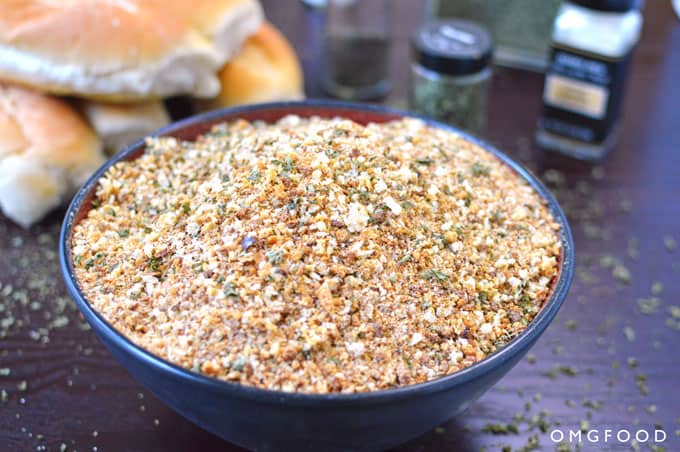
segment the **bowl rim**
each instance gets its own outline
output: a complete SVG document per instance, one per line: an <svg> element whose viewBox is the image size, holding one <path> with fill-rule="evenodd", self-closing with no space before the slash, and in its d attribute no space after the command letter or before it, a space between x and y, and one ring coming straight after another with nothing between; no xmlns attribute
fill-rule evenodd
<svg viewBox="0 0 680 452"><path fill-rule="evenodd" d="M322 99L264 103L220 109L197 114L170 124L149 135L153 137L164 136L203 122L213 122L222 118L237 119L240 114L274 110L290 110L289 114L295 114L296 110L312 108L355 111L420 119L430 126L453 132L494 155L513 170L535 190L544 201L560 228L559 232L562 248L560 271L551 293L539 312L523 331L502 348L471 365L455 372L420 383L393 388L351 393L330 393L286 392L226 381L196 373L152 353L137 345L113 327L87 300L76 281L70 247L70 243L76 215L83 207L88 195L96 188L98 180L113 165L124 160L146 144L143 138L129 145L105 162L80 188L70 203L63 221L59 239L59 255L61 271L68 291L92 328L99 335L103 335L116 346L124 350L146 365L155 367L159 371L168 373L176 379L207 386L211 389L228 396L277 404L292 404L300 406L312 406L322 403L340 406L363 404L386 403L445 391L486 374L511 359L540 336L556 315L565 299L573 278L574 266L574 247L572 234L565 214L552 194L538 178L521 164L488 143L454 127L411 112L383 106Z"/></svg>

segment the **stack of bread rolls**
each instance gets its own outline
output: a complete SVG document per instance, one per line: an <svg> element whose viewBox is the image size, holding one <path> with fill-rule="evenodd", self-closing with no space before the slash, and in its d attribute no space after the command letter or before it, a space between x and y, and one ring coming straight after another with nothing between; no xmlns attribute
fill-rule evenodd
<svg viewBox="0 0 680 452"><path fill-rule="evenodd" d="M301 98L303 85L299 62L289 43L273 26L265 22L258 0L75 0L54 2L41 0L1 0L0 5L0 208L5 216L26 227L40 220L53 208L63 203L105 160L105 152L114 152L170 122L162 99L182 95L201 99L194 104L200 109L217 108L246 103Z"/></svg>

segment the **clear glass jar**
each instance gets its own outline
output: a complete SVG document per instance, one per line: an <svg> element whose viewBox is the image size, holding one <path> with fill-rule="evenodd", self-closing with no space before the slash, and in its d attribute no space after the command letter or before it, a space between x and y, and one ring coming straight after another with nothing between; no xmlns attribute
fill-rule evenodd
<svg viewBox="0 0 680 452"><path fill-rule="evenodd" d="M642 22L642 16L639 10L640 0L573 0L564 2L559 11L554 24L551 62L546 74L543 97L543 109L536 134L537 143L544 149L560 152L583 160L597 160L603 158L615 144L619 128L619 115L622 104L628 68L632 51L639 38Z"/></svg>
<svg viewBox="0 0 680 452"><path fill-rule="evenodd" d="M384 97L391 90L388 78L389 40L391 9L390 0L328 0L326 7L326 24L322 62L321 84L324 90L335 97L351 100L366 100Z"/></svg>
<svg viewBox="0 0 680 452"><path fill-rule="evenodd" d="M415 35L413 41L413 53L411 93L411 108L419 113L450 124L476 135L484 134L486 127L488 90L492 72L489 66L492 53L492 42L489 33L478 25L471 22L455 20L427 22Z"/></svg>
<svg viewBox="0 0 680 452"><path fill-rule="evenodd" d="M418 64L412 64L412 81L411 104L413 109L422 114L452 125L476 135L483 135L486 129L488 88L492 73L488 67L475 74L459 76L450 76L432 71Z"/></svg>

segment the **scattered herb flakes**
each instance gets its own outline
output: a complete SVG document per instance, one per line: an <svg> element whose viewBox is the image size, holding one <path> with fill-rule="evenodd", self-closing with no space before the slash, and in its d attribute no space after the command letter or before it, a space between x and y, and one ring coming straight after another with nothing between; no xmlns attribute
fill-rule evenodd
<svg viewBox="0 0 680 452"><path fill-rule="evenodd" d="M11 369L9 368L0 368L0 376L9 376L11 373Z"/></svg>
<svg viewBox="0 0 680 452"><path fill-rule="evenodd" d="M225 296L230 297L239 297L239 292L237 288L231 283L227 283L225 286L224 292Z"/></svg>
<svg viewBox="0 0 680 452"><path fill-rule="evenodd" d="M293 161L291 157L287 157L284 161L277 160L273 160L273 164L280 165L282 170L281 173L282 176L287 177L296 170L295 162ZM330 155L333 155L332 150ZM325 153L329 156L328 152ZM337 153L334 155L337 156Z"/></svg>
<svg viewBox="0 0 680 452"><path fill-rule="evenodd" d="M537 434L532 434L534 435L530 435L528 439L526 444L517 451L519 452L528 452L534 450L541 448L540 447L539 439Z"/></svg>
<svg viewBox="0 0 680 452"><path fill-rule="evenodd" d="M582 403L582 406L596 411L599 411L602 407L604 403L603 401L595 401L591 399L584 399Z"/></svg>
<svg viewBox="0 0 680 452"><path fill-rule="evenodd" d="M124 238L129 236L129 230L127 229L122 229L118 231L118 233L119 237Z"/></svg>
<svg viewBox="0 0 680 452"><path fill-rule="evenodd" d="M645 315L650 315L656 313L661 303L660 299L656 297L650 297L648 298L639 298L637 301L638 308L641 313Z"/></svg>
<svg viewBox="0 0 680 452"><path fill-rule="evenodd" d="M616 263L612 269L612 276L618 281L624 284L630 284L632 280L632 276L630 271L622 263Z"/></svg>
<svg viewBox="0 0 680 452"><path fill-rule="evenodd" d="M266 256L268 261L273 265L279 265L282 261L284 253L284 251L282 250L269 250L271 251L267 251Z"/></svg>
<svg viewBox="0 0 680 452"><path fill-rule="evenodd" d="M668 252L673 252L677 247L677 242L673 237L669 235L665 235L663 239L664 245Z"/></svg>
<svg viewBox="0 0 680 452"><path fill-rule="evenodd" d="M645 374L639 373L638 375L637 373L635 380L636 380L636 384L642 395L647 396L649 392L648 389L646 382L647 382L647 377Z"/></svg>
<svg viewBox="0 0 680 452"><path fill-rule="evenodd" d="M95 266L96 266L100 265L105 257L105 254L101 252L97 252L95 255L87 259L84 263L84 265L85 269L89 269Z"/></svg>
<svg viewBox="0 0 680 452"><path fill-rule="evenodd" d="M260 181L262 177L262 173L260 171L256 170L252 170L247 178L250 182L256 183Z"/></svg>
<svg viewBox="0 0 680 452"><path fill-rule="evenodd" d="M670 316L666 320L666 325L671 328L675 329L680 330L680 306L673 305L669 307L669 312Z"/></svg>
<svg viewBox="0 0 680 452"><path fill-rule="evenodd" d="M484 433L490 433L496 435L519 434L518 426L513 423L487 423L482 427L481 432Z"/></svg>
<svg viewBox="0 0 680 452"><path fill-rule="evenodd" d="M147 259L147 265L148 269L154 272L156 272L160 271L160 268L162 263L162 259L159 257L151 257Z"/></svg>
<svg viewBox="0 0 680 452"><path fill-rule="evenodd" d="M586 419L582 419L579 423L579 428L581 432L585 433L589 431L590 429L590 422Z"/></svg>
<svg viewBox="0 0 680 452"><path fill-rule="evenodd" d="M410 261L411 259L411 255L409 254L405 254L405 255L401 257L398 261L398 265L402 265Z"/></svg>
<svg viewBox="0 0 680 452"><path fill-rule="evenodd" d="M433 159L429 158L415 158L416 162L422 165L429 165L433 163L434 161Z"/></svg>
<svg viewBox="0 0 680 452"><path fill-rule="evenodd" d="M5 389L1 389L3 390L0 390L0 402L5 403L8 401L8 394L6 390Z"/></svg>
<svg viewBox="0 0 680 452"><path fill-rule="evenodd" d="M656 296L660 295L663 291L664 290L664 286L662 282L658 281L654 281L651 286L650 290L652 295Z"/></svg>
<svg viewBox="0 0 680 452"><path fill-rule="evenodd" d="M556 445L556 447L555 451L558 452L573 452L569 442L565 441L562 441Z"/></svg>
<svg viewBox="0 0 680 452"><path fill-rule="evenodd" d="M21 380L17 385L17 389L22 392L27 390L28 386L28 384L26 380Z"/></svg>
<svg viewBox="0 0 680 452"><path fill-rule="evenodd" d="M439 282L443 282L448 280L449 276L442 272L434 269L430 269L421 273L421 277L424 279L429 280L435 280Z"/></svg>
<svg viewBox="0 0 680 452"><path fill-rule="evenodd" d="M629 342L634 342L636 338L636 334L634 329L630 326L624 326L623 331L623 333L626 338Z"/></svg>
<svg viewBox="0 0 680 452"><path fill-rule="evenodd" d="M632 357L629 357L627 360L627 366L631 369L637 368L639 364L639 362L636 358Z"/></svg>
<svg viewBox="0 0 680 452"><path fill-rule="evenodd" d="M599 262L599 263L602 268L607 268L605 269L611 268L615 265L616 261L612 256L608 255L604 255L600 257Z"/></svg>
<svg viewBox="0 0 680 452"><path fill-rule="evenodd" d="M529 353L527 356L527 362L532 365L536 363L537 359L537 356L533 353Z"/></svg>
<svg viewBox="0 0 680 452"><path fill-rule="evenodd" d="M650 414L653 414L657 412L657 406L653 404L651 404L646 407L646 411Z"/></svg>
<svg viewBox="0 0 680 452"><path fill-rule="evenodd" d="M548 413L546 410L542 410L539 414L531 417L528 423L530 429L538 428L541 432L546 433L549 429L551 425L550 421L547 419Z"/></svg>
<svg viewBox="0 0 680 452"><path fill-rule="evenodd" d="M444 434L446 432L445 428L444 428L440 426L434 429L435 433L440 434Z"/></svg>
<svg viewBox="0 0 680 452"><path fill-rule="evenodd" d="M491 167L478 162L476 162L471 165L470 170L473 176L487 176L489 175L491 171Z"/></svg>
<svg viewBox="0 0 680 452"><path fill-rule="evenodd" d="M232 362L230 366L232 370L240 372L244 369L246 363L246 359L242 356L239 356L236 360Z"/></svg>
<svg viewBox="0 0 680 452"><path fill-rule="evenodd" d="M551 379L557 379L561 375L572 377L576 376L578 373L578 371L574 366L556 365L551 369L542 373L542 375Z"/></svg>
<svg viewBox="0 0 680 452"><path fill-rule="evenodd" d="M572 319L568 319L570 320L566 320L564 324L566 329L569 331L576 331L578 325L577 321L576 321Z"/></svg>

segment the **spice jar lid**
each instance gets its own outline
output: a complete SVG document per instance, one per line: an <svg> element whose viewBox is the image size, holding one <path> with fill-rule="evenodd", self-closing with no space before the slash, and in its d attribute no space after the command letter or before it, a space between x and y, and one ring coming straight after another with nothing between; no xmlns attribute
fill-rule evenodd
<svg viewBox="0 0 680 452"><path fill-rule="evenodd" d="M608 12L626 12L634 9L638 9L641 5L641 0L569 0L570 2L590 9Z"/></svg>
<svg viewBox="0 0 680 452"><path fill-rule="evenodd" d="M424 67L437 72L455 76L475 73L487 67L493 54L493 43L490 33L483 27L471 21L454 19L456 20L437 20L426 23L414 34L412 41L412 58Z"/></svg>

